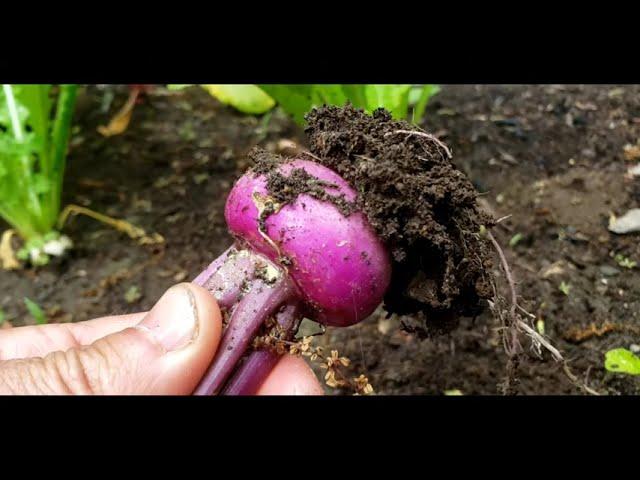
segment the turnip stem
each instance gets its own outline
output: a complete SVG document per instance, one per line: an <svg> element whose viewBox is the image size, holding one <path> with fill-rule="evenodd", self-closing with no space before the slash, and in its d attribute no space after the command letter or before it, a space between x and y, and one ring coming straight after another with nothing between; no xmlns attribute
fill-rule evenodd
<svg viewBox="0 0 640 480"><path fill-rule="evenodd" d="M192 283L196 284L200 286L204 286L207 281L214 275L227 260L229 255L236 250L234 246L231 246L224 252L212 262L207 267L207 268L200 273L193 281Z"/></svg>
<svg viewBox="0 0 640 480"><path fill-rule="evenodd" d="M221 309L228 310L236 303L253 278L257 267L261 264L268 262L265 258L257 255L249 250L232 247L224 253L217 259L200 275L193 282L207 289L216 299Z"/></svg>
<svg viewBox="0 0 640 480"><path fill-rule="evenodd" d="M215 358L195 391L193 395L211 395L218 394L257 333L259 329L270 315L274 313L278 307L291 298L293 294L293 289L290 279L280 270L279 276L271 281L256 278L248 284L249 290L241 299L234 308L228 325L224 332Z"/></svg>
<svg viewBox="0 0 640 480"><path fill-rule="evenodd" d="M224 389L221 395L232 396L254 395L282 357L278 353L268 350L254 350L248 356L246 360L242 363ZM277 319L286 340L290 340L293 336L300 316L300 309L298 304L289 304L282 309L277 315Z"/></svg>

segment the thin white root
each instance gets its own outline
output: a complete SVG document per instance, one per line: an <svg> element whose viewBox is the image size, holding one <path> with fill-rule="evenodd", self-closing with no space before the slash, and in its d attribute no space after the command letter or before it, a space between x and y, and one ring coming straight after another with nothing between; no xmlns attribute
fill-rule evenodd
<svg viewBox="0 0 640 480"><path fill-rule="evenodd" d="M452 155L450 150L443 142L433 135L425 132L408 130L397 130L392 133L397 134L415 135L430 139L443 149L446 153L449 159L451 159Z"/></svg>
<svg viewBox="0 0 640 480"><path fill-rule="evenodd" d="M491 232L487 230L487 235L497 252L511 292L511 306L510 304L507 326L515 327L516 331L523 332L531 339L533 348L538 355L541 355L541 348L543 347L549 351L556 361L564 361L563 357L559 351L546 339L539 333L525 322L522 319L516 312L519 310L531 318L535 319L535 316L528 312L518 304L517 294L515 284L512 273L503 250ZM490 302L491 309L495 311L497 307L494 302Z"/></svg>
<svg viewBox="0 0 640 480"><path fill-rule="evenodd" d="M552 355L556 361L563 361L564 359L560 352L548 341L541 335L537 332L530 326L526 323L520 319L518 319L517 322L518 327L523 330L531 340L536 351L540 353L541 346L547 349Z"/></svg>

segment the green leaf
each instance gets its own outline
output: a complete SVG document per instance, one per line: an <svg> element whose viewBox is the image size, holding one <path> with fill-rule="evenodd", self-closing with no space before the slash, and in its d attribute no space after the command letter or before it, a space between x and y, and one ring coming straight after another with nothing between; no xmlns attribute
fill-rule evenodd
<svg viewBox="0 0 640 480"><path fill-rule="evenodd" d="M38 304L26 297L24 297L24 302L28 310L31 315L35 320L37 324L43 324L48 323L44 312Z"/></svg>
<svg viewBox="0 0 640 480"><path fill-rule="evenodd" d="M61 197L61 193L63 182L63 177L66 166L66 158L69 141L71 134L71 126L75 109L78 85L60 85L56 106L56 110L52 126L50 147L51 163L51 171L47 174L50 178L52 187L47 197L45 222L43 234L50 231L57 220L60 209Z"/></svg>
<svg viewBox="0 0 640 480"><path fill-rule="evenodd" d="M561 292L566 296L569 296L571 288L571 285L564 281L562 281L558 287Z"/></svg>
<svg viewBox="0 0 640 480"><path fill-rule="evenodd" d="M52 183L50 179L43 174L35 174L33 177L33 188L36 193L41 194L49 192L51 189Z"/></svg>
<svg viewBox="0 0 640 480"><path fill-rule="evenodd" d="M6 319L6 315L3 309L1 307L0 310L0 326L4 323Z"/></svg>
<svg viewBox="0 0 640 480"><path fill-rule="evenodd" d="M513 248L514 247L524 238L524 235L523 234L518 232L511 238L509 242L509 246Z"/></svg>
<svg viewBox="0 0 640 480"><path fill-rule="evenodd" d="M344 106L349 100L341 85L335 84L327 84L325 85L314 85L312 90L313 94L312 98L313 106L331 105Z"/></svg>
<svg viewBox="0 0 640 480"><path fill-rule="evenodd" d="M11 160L6 157L16 157L30 155L38 152L41 148L42 143L38 141L39 139L31 133L26 133L22 141L18 142L12 136L5 134L3 135L0 131L0 158L4 158L6 163ZM17 164L15 168L19 168Z"/></svg>
<svg viewBox="0 0 640 480"><path fill-rule="evenodd" d="M40 84L36 85L21 85L16 96L21 105L28 111L28 116L26 124L32 129L36 138L43 139L47 139L49 134L50 126L52 102L49 96L50 95L51 85L47 84Z"/></svg>
<svg viewBox="0 0 640 480"><path fill-rule="evenodd" d="M7 98L4 91L4 88L0 88L0 125L8 129L9 132L11 130L12 121L11 116L7 101ZM21 125L24 126L29 115L27 108L20 103L16 102L17 116ZM21 89L21 85L8 85L15 97L19 97Z"/></svg>
<svg viewBox="0 0 640 480"><path fill-rule="evenodd" d="M365 89L366 85L360 84L343 84L342 89L344 93L354 107L358 108L367 109L367 99Z"/></svg>
<svg viewBox="0 0 640 480"><path fill-rule="evenodd" d="M275 106L275 100L256 85L202 85L203 88L220 101L231 106L244 113L253 114L261 114L265 113Z"/></svg>
<svg viewBox="0 0 640 480"><path fill-rule="evenodd" d="M367 111L372 112L378 108L384 108L390 112L392 116L399 119L403 119L407 117L409 101L409 92L412 85L366 85L365 90L367 105Z"/></svg>
<svg viewBox="0 0 640 480"><path fill-rule="evenodd" d="M417 88L412 89L412 93L413 92L419 93L413 109L413 121L417 123L421 121L424 115L429 99L434 95L440 91L439 86L427 84ZM410 103L413 104L414 103L410 98Z"/></svg>
<svg viewBox="0 0 640 480"><path fill-rule="evenodd" d="M415 106L420 100L423 94L423 87L421 86L413 86L410 91L408 98L410 107L411 106Z"/></svg>
<svg viewBox="0 0 640 480"><path fill-rule="evenodd" d="M614 258L618 265L624 268L632 269L636 267L637 266L637 262L632 260L629 258L621 254L616 254Z"/></svg>
<svg viewBox="0 0 640 480"><path fill-rule="evenodd" d="M640 375L640 357L637 356L632 352L624 348L618 348L606 352L605 357L605 367L608 371L613 372L624 373L632 375Z"/></svg>
<svg viewBox="0 0 640 480"><path fill-rule="evenodd" d="M258 86L279 104L282 109L292 116L294 120L299 124L303 124L305 115L313 106L313 85L297 85L265 84Z"/></svg>

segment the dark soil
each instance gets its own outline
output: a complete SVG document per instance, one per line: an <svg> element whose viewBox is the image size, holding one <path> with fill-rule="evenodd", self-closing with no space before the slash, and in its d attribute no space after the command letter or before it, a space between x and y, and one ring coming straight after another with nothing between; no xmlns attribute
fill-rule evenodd
<svg viewBox="0 0 640 480"><path fill-rule="evenodd" d="M347 201L344 194L333 194L332 190L339 188L335 184L321 180L311 175L304 168L294 168L286 175L281 174L277 167L291 158L268 152L262 149L256 149L248 155L256 164L250 170L255 174L266 174L266 186L270 197L280 205L284 205L292 202L302 194L308 195L316 199L334 204L343 215L348 216L353 212L356 206L351 202Z"/></svg>
<svg viewBox="0 0 640 480"><path fill-rule="evenodd" d="M639 234L615 235L606 230L610 213L620 215L640 202L640 180L624 176L630 164L622 149L640 139L640 86L444 86L430 105L422 127L450 146L454 163L476 186L482 208L496 218L513 215L493 229L514 271L522 306L534 314L551 342L564 353L570 375L544 351L540 359L531 351L519 362L517 392L524 394L640 393L640 378L608 373L603 368L604 352L615 347L636 348L640 343L640 277L637 270L619 265L616 254L640 262ZM123 103L128 92L118 89L112 107L103 109L106 90L92 87L80 98L65 187L65 202L79 204L133 223L165 237L165 244L141 246L124 234L86 217L72 218L65 231L76 242L72 256L37 270L0 272L0 304L7 318L1 328L31 323L22 299L27 296L45 308L52 322L79 321L103 315L148 309L172 283L192 279L231 243L222 218L225 198L234 180L251 164L249 152L257 145L275 154L288 147L281 140L304 142L304 133L278 112L265 119L245 116L219 104L199 88L170 94L163 91L150 94L136 107L129 129L122 135L103 139L96 131ZM465 317L452 332L423 340L400 329L401 322L415 322L415 316L387 315L382 309L366 321L346 329L330 328L317 342L336 349L351 359L354 374L366 373L377 392L385 394L409 393L438 394L455 388L466 394L496 394L505 375L506 360L499 325L488 311L474 319ZM493 262L492 275L500 279L499 262Z"/></svg>
<svg viewBox="0 0 640 480"><path fill-rule="evenodd" d="M480 313L480 301L491 296L489 243L480 236L481 225L492 226L493 220L477 208L477 192L466 176L454 166L447 147L433 137L423 135L407 122L393 120L388 112L377 110L371 116L353 108L327 107L313 110L307 117L305 133L309 136L310 149L314 157L343 176L358 192L357 204L367 216L372 226L389 247L393 258L393 269L391 285L384 302L387 312L420 317L421 323L414 322L413 330L424 332L451 330L460 315L471 316Z"/></svg>

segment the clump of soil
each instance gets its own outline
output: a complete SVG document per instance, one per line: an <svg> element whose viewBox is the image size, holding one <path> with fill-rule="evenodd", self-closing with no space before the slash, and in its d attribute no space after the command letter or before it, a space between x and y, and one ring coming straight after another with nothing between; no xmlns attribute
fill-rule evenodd
<svg viewBox="0 0 640 480"><path fill-rule="evenodd" d="M366 214L371 224L390 249L393 260L392 285L385 297L385 307L388 312L403 315L413 314L412 324L404 326L421 334L439 333L452 329L460 316L476 316L481 310L481 299L492 297L490 247L481 234L482 226L489 227L494 221L477 207L477 192L472 183L452 163L449 150L434 137L418 130L406 122L392 120L391 115L381 108L370 115L351 106L341 107L323 107L308 113L306 129L312 160L321 162L344 177L358 192L356 206ZM253 156L257 173L267 173L269 192L279 201L289 201L300 193L317 192L320 186L301 171L294 177L295 169L289 178L275 172L272 167L283 159L257 151ZM322 195L327 195L321 187Z"/></svg>
<svg viewBox="0 0 640 480"><path fill-rule="evenodd" d="M292 202L302 193L310 196L318 200L333 203L344 216L348 216L357 209L356 204L348 201L342 193L336 195L329 193L332 189L338 189L336 184L318 179L302 168L293 168L288 175L284 175L275 168L286 161L285 157L271 153L259 148L255 148L249 153L249 157L255 165L252 169L253 174L266 174L267 180L267 189L272 200L282 205ZM264 220L264 214L260 220ZM274 212L269 210L269 214Z"/></svg>

